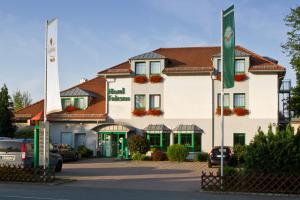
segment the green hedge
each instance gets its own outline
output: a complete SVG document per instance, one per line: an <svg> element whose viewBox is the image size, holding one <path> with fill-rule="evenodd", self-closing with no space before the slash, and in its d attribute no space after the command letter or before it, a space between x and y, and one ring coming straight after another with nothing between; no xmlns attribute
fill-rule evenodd
<svg viewBox="0 0 300 200"><path fill-rule="evenodd" d="M133 153L131 156L132 160L142 161L147 160L147 156L144 154L142 154L138 152L137 153Z"/></svg>
<svg viewBox="0 0 300 200"><path fill-rule="evenodd" d="M204 162L208 161L208 153L206 152L200 152L199 154L198 152L195 158L196 161Z"/></svg>
<svg viewBox="0 0 300 200"><path fill-rule="evenodd" d="M94 156L93 155L93 151L86 147L87 146L82 145L78 147L78 151L82 158L86 158Z"/></svg>
<svg viewBox="0 0 300 200"><path fill-rule="evenodd" d="M144 154L150 149L150 145L148 141L144 136L138 135L134 135L128 138L128 147L131 154L135 153L139 153Z"/></svg>
<svg viewBox="0 0 300 200"><path fill-rule="evenodd" d="M174 144L174 145L169 146L167 150L167 155L169 160L172 161L183 162L186 158L188 154L188 152L187 148L183 145L178 144Z"/></svg>

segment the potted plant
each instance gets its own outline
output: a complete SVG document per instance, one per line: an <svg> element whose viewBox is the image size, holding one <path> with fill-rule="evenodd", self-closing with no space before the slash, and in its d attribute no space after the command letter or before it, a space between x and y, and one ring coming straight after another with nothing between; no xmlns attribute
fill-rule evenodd
<svg viewBox="0 0 300 200"><path fill-rule="evenodd" d="M224 108L223 111L224 116L228 116L232 114L232 110L229 108ZM216 110L216 114L219 115L221 115L221 107L218 107Z"/></svg>
<svg viewBox="0 0 300 200"><path fill-rule="evenodd" d="M137 108L133 110L132 114L139 117L146 115L147 113L145 109L140 109L142 108L138 109Z"/></svg>
<svg viewBox="0 0 300 200"><path fill-rule="evenodd" d="M143 84L147 82L148 82L148 78L144 75L138 75L134 77L134 82L136 83Z"/></svg>
<svg viewBox="0 0 300 200"><path fill-rule="evenodd" d="M247 75L243 73L244 74L236 74L235 77L235 81L240 82L246 80L247 76Z"/></svg>
<svg viewBox="0 0 300 200"><path fill-rule="evenodd" d="M247 109L243 108L234 108L234 113L238 116L242 116L250 114L249 113L249 111Z"/></svg>
<svg viewBox="0 0 300 200"><path fill-rule="evenodd" d="M163 79L162 76L158 75L151 75L150 78L150 82L153 83L158 83L162 82Z"/></svg>
<svg viewBox="0 0 300 200"><path fill-rule="evenodd" d="M146 113L149 115L158 116L162 114L162 111L159 109L151 109Z"/></svg>

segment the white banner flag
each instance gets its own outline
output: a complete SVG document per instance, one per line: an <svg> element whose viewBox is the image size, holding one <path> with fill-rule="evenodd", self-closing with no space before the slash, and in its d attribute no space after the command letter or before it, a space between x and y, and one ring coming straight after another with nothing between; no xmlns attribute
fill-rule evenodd
<svg viewBox="0 0 300 200"><path fill-rule="evenodd" d="M57 46L57 33L58 21L59 20L56 19L49 21L47 23L47 33L46 37L47 42L46 47L46 59L47 57L46 64L46 113L48 114L56 112L62 111L61 101L60 96L59 79L58 72Z"/></svg>

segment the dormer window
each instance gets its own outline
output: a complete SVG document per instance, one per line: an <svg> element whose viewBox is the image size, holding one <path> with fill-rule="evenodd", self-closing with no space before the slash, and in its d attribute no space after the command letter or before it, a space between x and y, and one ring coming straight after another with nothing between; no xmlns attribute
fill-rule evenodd
<svg viewBox="0 0 300 200"><path fill-rule="evenodd" d="M161 62L159 61L151 61L150 64L150 75L159 75L161 72Z"/></svg>
<svg viewBox="0 0 300 200"><path fill-rule="evenodd" d="M83 110L87 107L86 104L85 98L74 98L74 106L79 109L82 110Z"/></svg>
<svg viewBox="0 0 300 200"><path fill-rule="evenodd" d="M138 75L146 75L146 63L144 62L136 62L135 65L135 74Z"/></svg>
<svg viewBox="0 0 300 200"><path fill-rule="evenodd" d="M67 107L72 105L71 98L64 98L60 101L62 101L62 109L66 109Z"/></svg>

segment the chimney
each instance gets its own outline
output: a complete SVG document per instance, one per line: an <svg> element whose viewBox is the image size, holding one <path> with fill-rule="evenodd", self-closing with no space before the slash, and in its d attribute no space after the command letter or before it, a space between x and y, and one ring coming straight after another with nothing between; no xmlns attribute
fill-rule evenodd
<svg viewBox="0 0 300 200"><path fill-rule="evenodd" d="M81 78L80 80L80 84L81 84L88 81L88 79L86 78Z"/></svg>

